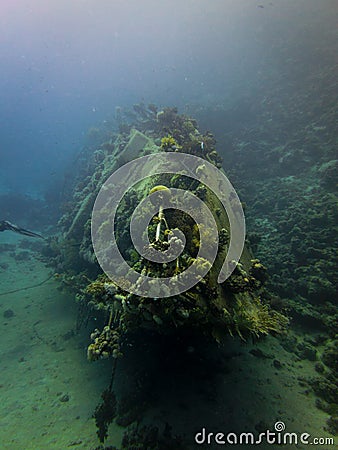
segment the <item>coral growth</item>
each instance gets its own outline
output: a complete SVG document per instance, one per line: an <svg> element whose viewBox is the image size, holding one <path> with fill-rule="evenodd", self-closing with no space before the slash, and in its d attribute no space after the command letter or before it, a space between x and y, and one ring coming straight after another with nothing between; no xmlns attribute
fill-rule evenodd
<svg viewBox="0 0 338 450"><path fill-rule="evenodd" d="M149 297L145 298L124 291L102 273L96 262L90 240L90 209L96 194L109 171L145 152L152 153L172 151L193 154L217 166L222 163L215 147L215 140L211 133L200 134L196 121L184 115L179 115L175 108L166 108L160 111L140 105L133 109L142 119L125 132L101 146L99 161L91 167L85 183L80 179L73 195L73 202L78 202L73 211L68 210L65 218L60 221L64 224L66 238L80 242L79 255L86 268L86 278L90 282L76 294L79 303L101 317L104 323L101 332L98 328L91 334L92 342L88 348L88 358L92 360L121 356L123 337L135 329L149 328L163 334L182 327L197 329L221 342L226 336L236 334L244 338L282 332L288 321L281 313L274 312L265 302L264 285L266 278L266 268L246 249L232 276L221 285L217 281L217 276L226 254L230 233L228 218L218 199L206 186L184 175L163 173L159 175L152 175L129 191L119 206L114 231L108 221L101 223L100 232L108 237L115 231L117 243L128 263L136 272L155 277L172 277L172 283L179 283L179 275L193 265L197 284L187 291L173 297L166 297L168 287L163 286L163 298L152 294L152 283L148 287ZM212 212L218 229L219 248L213 265L207 258L208 251L215 243L215 238L207 223L197 223L185 212L171 208L164 209L165 200L172 199L171 187L188 190L204 201ZM149 240L142 257L133 247L129 232L129 221L139 203L148 196L158 211L147 226ZM164 264L145 258L155 252L170 252L178 248L182 250L180 254ZM200 164L196 169L197 176L205 170L205 164ZM185 243L175 234L178 229L185 235ZM206 251L204 258L198 255L202 243ZM75 267L65 267L65 271L75 271ZM140 208L137 213L142 215L144 211Z"/></svg>

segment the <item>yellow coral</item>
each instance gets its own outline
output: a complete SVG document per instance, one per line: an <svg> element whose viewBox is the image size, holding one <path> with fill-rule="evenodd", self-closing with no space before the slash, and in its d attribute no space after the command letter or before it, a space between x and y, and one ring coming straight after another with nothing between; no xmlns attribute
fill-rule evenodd
<svg viewBox="0 0 338 450"><path fill-rule="evenodd" d="M171 192L169 188L163 185L156 185L149 191L149 195L153 194L154 192L163 191L162 194L163 195L170 195Z"/></svg>
<svg viewBox="0 0 338 450"><path fill-rule="evenodd" d="M170 135L166 135L168 136L162 138L161 141L161 148L165 150L167 150L173 147L177 147L177 143L174 137Z"/></svg>
<svg viewBox="0 0 338 450"><path fill-rule="evenodd" d="M88 294L95 296L100 296L105 294L105 287L103 282L99 281L95 281L91 283L85 288L85 293Z"/></svg>
<svg viewBox="0 0 338 450"><path fill-rule="evenodd" d="M259 298L250 298L244 295L237 297L237 301L233 313L233 317L237 333L243 338L241 331L249 332L257 337L261 335L266 335L271 332L280 333L284 331L288 323L288 319L278 312L270 310L268 306L262 303Z"/></svg>

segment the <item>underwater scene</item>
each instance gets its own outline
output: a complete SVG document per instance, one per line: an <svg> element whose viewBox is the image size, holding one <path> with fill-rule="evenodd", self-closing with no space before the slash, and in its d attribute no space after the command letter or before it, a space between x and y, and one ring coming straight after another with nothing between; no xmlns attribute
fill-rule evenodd
<svg viewBox="0 0 338 450"><path fill-rule="evenodd" d="M338 101L338 0L99 0L2 0L0 6L1 105L0 176L0 396L0 450L112 450L277 449L337 449L338 413L337 263Z"/></svg>

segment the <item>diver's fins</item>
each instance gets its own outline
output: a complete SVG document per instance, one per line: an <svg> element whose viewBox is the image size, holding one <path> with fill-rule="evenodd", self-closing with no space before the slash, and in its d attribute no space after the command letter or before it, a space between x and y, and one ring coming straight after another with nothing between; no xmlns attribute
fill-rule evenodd
<svg viewBox="0 0 338 450"><path fill-rule="evenodd" d="M0 231L10 230L20 234L32 237L36 237L40 238L45 239L44 237L37 233L35 233L33 232L20 227L7 221L1 221L0 224Z"/></svg>

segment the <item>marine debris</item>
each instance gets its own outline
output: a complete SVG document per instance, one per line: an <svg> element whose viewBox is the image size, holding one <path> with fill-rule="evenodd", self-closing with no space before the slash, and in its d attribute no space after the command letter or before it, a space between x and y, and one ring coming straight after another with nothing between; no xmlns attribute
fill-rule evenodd
<svg viewBox="0 0 338 450"><path fill-rule="evenodd" d="M205 336L212 336L219 344L228 335L237 335L244 339L283 332L289 320L282 314L271 309L265 299L264 282L266 278L266 269L252 254L247 245L231 277L221 284L217 283L217 275L228 250L230 231L227 215L214 193L202 183L180 174L162 174L151 175L128 191L119 206L115 227L116 241L124 258L132 268L139 272L159 277L173 277L187 269L194 262L209 273L190 289L174 297L142 297L128 292L128 280L120 280L118 285L103 273L96 260L90 236L91 214L96 196L107 177L122 165L140 156L165 152L178 152L198 156L220 169L222 162L216 150L216 141L210 132L200 133L195 120L179 114L175 108L165 108L159 112L155 107L146 107L138 105L138 118L131 127L120 126L120 131L109 143L104 142L93 151L86 176L77 181L70 206L61 219L60 223L64 231L64 240L59 249L65 263L62 276L65 282L76 285L76 298L81 305L104 318L105 324L102 329L93 330L91 336L92 342L87 349L89 360L122 356L124 336L138 328L153 329L162 334L183 327L200 330ZM134 210L145 197L156 192L160 194L160 199L171 195L171 189L183 189L192 192L206 204L214 217L219 232L219 246L217 256L213 266L206 260L196 258L202 237L207 242L213 238L203 224L196 223L189 215L179 210L163 208L160 201L156 207L158 212L149 224L147 231L151 244L149 250L165 251L174 240L173 231L178 229L184 233L186 241L183 252L173 262L162 264L146 260L134 249L129 235L130 219ZM102 222L100 233L111 233L108 222ZM195 170L204 171L203 164ZM73 246L74 241L78 243L78 247ZM125 289L120 287L125 282Z"/></svg>

